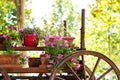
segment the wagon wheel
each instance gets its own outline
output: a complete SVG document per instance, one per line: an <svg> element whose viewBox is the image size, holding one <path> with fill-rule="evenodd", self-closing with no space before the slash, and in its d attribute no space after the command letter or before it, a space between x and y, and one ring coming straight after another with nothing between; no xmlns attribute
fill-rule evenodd
<svg viewBox="0 0 120 80"><path fill-rule="evenodd" d="M120 73L118 68L117 67L109 58L98 52L93 51L81 50L76 52L72 54L71 54L63 59L62 61L58 63L58 64L52 73L51 78L50 76L50 80L67 80L62 78L57 79L57 76L56 75L61 67L61 66L66 65L67 65L67 66L71 72L73 74L74 80L96 80L105 79L106 77L108 78L110 77L110 73L111 74L114 76L115 80L120 80ZM73 58L77 57L77 59L79 55L79 60L80 58L83 62L84 60L83 66L84 70L82 73L86 73L84 75L85 76L81 78L77 72L72 68L68 62ZM87 73L89 71L86 69L90 69L90 73ZM85 65L87 65L87 67L84 66ZM69 80L73 80L73 79L69 79ZM92 70L92 74L91 72ZM87 68L88 67L90 68Z"/></svg>

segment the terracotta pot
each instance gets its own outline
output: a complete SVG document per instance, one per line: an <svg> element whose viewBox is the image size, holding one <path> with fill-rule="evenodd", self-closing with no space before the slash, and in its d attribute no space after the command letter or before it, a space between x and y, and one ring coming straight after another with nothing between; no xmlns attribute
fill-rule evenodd
<svg viewBox="0 0 120 80"><path fill-rule="evenodd" d="M75 38L76 37L64 37L61 39L68 41L69 47L73 48L74 46L73 42Z"/></svg>
<svg viewBox="0 0 120 80"><path fill-rule="evenodd" d="M40 58L29 58L29 59L28 63L29 67L39 67L40 63L41 65Z"/></svg>
<svg viewBox="0 0 120 80"><path fill-rule="evenodd" d="M0 57L0 64L4 64L2 65L6 64L4 65L8 64L12 64L15 65L19 64L19 55L15 54L1 54Z"/></svg>
<svg viewBox="0 0 120 80"><path fill-rule="evenodd" d="M61 39L66 40L67 40L67 41L72 43L75 38L76 37L64 37Z"/></svg>
<svg viewBox="0 0 120 80"><path fill-rule="evenodd" d="M25 46L36 47L38 45L39 39L36 35L32 34L26 34L24 38L24 42L23 45Z"/></svg>
<svg viewBox="0 0 120 80"><path fill-rule="evenodd" d="M75 38L76 37L63 37L62 40L64 40L68 41L69 47L73 48L74 46L73 42ZM48 40L50 40L50 42L54 42L54 37L52 37Z"/></svg>
<svg viewBox="0 0 120 80"><path fill-rule="evenodd" d="M63 37L62 39L72 43L75 38L76 37ZM50 37L50 42L54 42L54 37Z"/></svg>

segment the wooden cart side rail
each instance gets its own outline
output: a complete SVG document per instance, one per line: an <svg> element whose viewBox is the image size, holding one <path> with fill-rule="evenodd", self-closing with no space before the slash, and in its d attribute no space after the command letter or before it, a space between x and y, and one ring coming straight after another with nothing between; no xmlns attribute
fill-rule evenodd
<svg viewBox="0 0 120 80"><path fill-rule="evenodd" d="M2 75L4 78L4 80L11 80L6 70L2 68L0 68L0 71Z"/></svg>
<svg viewBox="0 0 120 80"><path fill-rule="evenodd" d="M45 49L44 45L43 47L15 47L14 50L17 51L44 51L44 47ZM5 47L0 47L0 51L6 51L6 47L4 46Z"/></svg>

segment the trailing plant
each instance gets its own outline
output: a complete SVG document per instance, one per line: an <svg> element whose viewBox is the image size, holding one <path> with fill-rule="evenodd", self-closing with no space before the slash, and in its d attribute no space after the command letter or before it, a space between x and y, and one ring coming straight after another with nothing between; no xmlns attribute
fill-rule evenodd
<svg viewBox="0 0 120 80"><path fill-rule="evenodd" d="M12 26L6 26L5 28L4 26L4 31L0 33L0 39L4 39L3 44L5 44L5 46L7 50L5 53L8 54L14 54L14 48L12 47L17 47L17 43L19 42L19 32L16 27Z"/></svg>

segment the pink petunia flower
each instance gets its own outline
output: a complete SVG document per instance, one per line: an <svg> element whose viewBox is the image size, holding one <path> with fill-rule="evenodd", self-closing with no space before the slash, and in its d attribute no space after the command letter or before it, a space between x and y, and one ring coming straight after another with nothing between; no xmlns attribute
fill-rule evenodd
<svg viewBox="0 0 120 80"><path fill-rule="evenodd" d="M23 30L19 30L19 33L23 33Z"/></svg>
<svg viewBox="0 0 120 80"><path fill-rule="evenodd" d="M57 59L61 59L63 56L62 54L58 54Z"/></svg>
<svg viewBox="0 0 120 80"><path fill-rule="evenodd" d="M45 37L45 41L48 41L50 36L48 35L46 36Z"/></svg>
<svg viewBox="0 0 120 80"><path fill-rule="evenodd" d="M50 54L46 54L46 58L50 58L51 55Z"/></svg>
<svg viewBox="0 0 120 80"><path fill-rule="evenodd" d="M46 66L49 68L51 68L53 66L49 64L49 65Z"/></svg>
<svg viewBox="0 0 120 80"><path fill-rule="evenodd" d="M80 64L76 64L76 68L74 69L79 70L80 70Z"/></svg>
<svg viewBox="0 0 120 80"><path fill-rule="evenodd" d="M68 41L66 40L64 40L64 43L66 47L69 47Z"/></svg>
<svg viewBox="0 0 120 80"><path fill-rule="evenodd" d="M71 60L72 62L76 62L77 61L76 58L72 58Z"/></svg>
<svg viewBox="0 0 120 80"><path fill-rule="evenodd" d="M54 48L55 46L54 45L55 43L54 42L50 42L51 47Z"/></svg>
<svg viewBox="0 0 120 80"><path fill-rule="evenodd" d="M55 60L50 60L49 62L51 65L54 61Z"/></svg>
<svg viewBox="0 0 120 80"><path fill-rule="evenodd" d="M44 44L47 45L50 43L47 41L45 41Z"/></svg>
<svg viewBox="0 0 120 80"><path fill-rule="evenodd" d="M59 37L55 36L54 39L54 41L58 41L59 39Z"/></svg>
<svg viewBox="0 0 120 80"><path fill-rule="evenodd" d="M55 62L58 63L59 62L58 59L55 59Z"/></svg>

